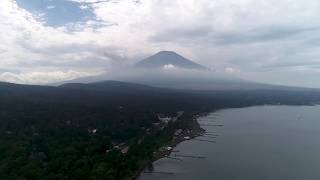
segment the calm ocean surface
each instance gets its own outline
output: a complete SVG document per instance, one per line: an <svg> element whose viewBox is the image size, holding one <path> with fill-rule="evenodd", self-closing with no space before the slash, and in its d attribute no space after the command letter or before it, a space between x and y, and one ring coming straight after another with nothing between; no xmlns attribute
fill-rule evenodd
<svg viewBox="0 0 320 180"><path fill-rule="evenodd" d="M210 133L205 137L200 137L195 140L186 141L178 145L175 149L181 152L172 153L171 156L178 155L204 156L204 159L179 157L182 161L164 158L154 163L154 172L165 172L174 174L151 173L153 174L142 173L140 180L238 180L320 180L320 106L257 106L248 108L230 109L223 110L210 114L209 116L200 118L199 123ZM216 141L216 143L201 141L198 140L203 140ZM214 125L225 125L223 126L212 126Z"/></svg>

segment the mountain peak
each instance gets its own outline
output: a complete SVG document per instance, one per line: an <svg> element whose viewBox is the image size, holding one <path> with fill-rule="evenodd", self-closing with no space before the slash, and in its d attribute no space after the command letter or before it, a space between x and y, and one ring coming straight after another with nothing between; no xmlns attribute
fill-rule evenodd
<svg viewBox="0 0 320 180"><path fill-rule="evenodd" d="M191 61L173 51L161 51L135 64L135 67L140 68L155 68L174 67L188 69L193 69L204 70L208 68Z"/></svg>
<svg viewBox="0 0 320 180"><path fill-rule="evenodd" d="M175 55L179 55L175 52L173 51L160 51L157 53L155 54L161 55L168 54Z"/></svg>

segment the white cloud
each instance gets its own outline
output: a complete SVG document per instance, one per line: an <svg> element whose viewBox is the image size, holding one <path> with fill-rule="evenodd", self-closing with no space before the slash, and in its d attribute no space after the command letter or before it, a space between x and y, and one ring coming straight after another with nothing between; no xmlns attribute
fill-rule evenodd
<svg viewBox="0 0 320 180"><path fill-rule="evenodd" d="M230 67L239 70L238 74L249 79L270 82L273 78L268 79L274 71L280 72L289 68L288 74L298 71L301 73L316 69L316 65L320 64L318 39L320 39L319 18L320 1L314 0L270 0L266 1L246 0L144 0L137 1L133 0L69 0L78 3L80 8L92 10L96 17L96 21L89 20L81 24L77 22L60 27L54 27L46 26L41 16L33 14L21 8L13 0L2 0L0 6L0 69L11 69L22 70L27 73L33 73L36 67L40 73L41 69L52 68L58 70L89 72L102 66L106 69L111 68L115 65L132 63L125 60L148 55L160 50L173 50L212 68L224 71ZM53 74L52 75L41 75L41 81L33 76L34 81L22 78L23 73L19 77L29 83L43 82L44 77L48 76L48 81L55 75L64 78L70 77ZM282 82L288 84L297 82L289 79ZM310 76L319 76L319 72L315 71ZM259 71L270 75L258 76ZM299 80L302 85L308 78ZM320 86L315 81L314 86ZM303 66L304 70L298 70Z"/></svg>
<svg viewBox="0 0 320 180"><path fill-rule="evenodd" d="M56 8L56 6L47 6L47 9L52 9Z"/></svg>
<svg viewBox="0 0 320 180"><path fill-rule="evenodd" d="M225 72L229 74L239 73L240 71L236 69L231 67L227 67L226 69L225 67Z"/></svg>
<svg viewBox="0 0 320 180"><path fill-rule="evenodd" d="M90 7L87 5L80 5L80 7L79 5L80 9L88 9Z"/></svg>
<svg viewBox="0 0 320 180"><path fill-rule="evenodd" d="M176 69L178 68L171 64L167 64L163 66L163 69Z"/></svg>
<svg viewBox="0 0 320 180"><path fill-rule="evenodd" d="M35 72L20 73L16 73L8 72L0 73L0 81L4 81L9 82L27 84L46 84L70 80L77 78L92 76L99 75L99 73L78 72L76 71L65 71L67 72L59 71L45 72L41 72L33 71Z"/></svg>

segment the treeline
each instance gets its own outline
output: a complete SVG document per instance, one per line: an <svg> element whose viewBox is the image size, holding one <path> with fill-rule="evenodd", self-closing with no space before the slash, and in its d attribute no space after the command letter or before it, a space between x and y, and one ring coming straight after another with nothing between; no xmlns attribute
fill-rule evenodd
<svg viewBox="0 0 320 180"><path fill-rule="evenodd" d="M241 107L253 105L274 104L290 104L295 105L316 103L320 101L320 94L315 91L231 91L224 92L220 91L213 92L207 91L183 91L155 88L141 85L109 81L91 84L69 84L58 87L28 86L4 83L0 83L0 179L110 179L129 179L138 170L149 162L154 152L169 141L170 141L176 129L192 129L195 124L192 118L194 114L201 112L207 112L217 109L232 107ZM170 123L164 127L159 126L158 113L174 116L179 111L185 111L184 115L174 123ZM125 147L129 147L127 152L122 152Z"/></svg>

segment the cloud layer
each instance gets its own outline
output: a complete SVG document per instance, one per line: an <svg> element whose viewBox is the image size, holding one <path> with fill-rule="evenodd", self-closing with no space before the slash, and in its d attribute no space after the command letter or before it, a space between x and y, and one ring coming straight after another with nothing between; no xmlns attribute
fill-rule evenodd
<svg viewBox="0 0 320 180"><path fill-rule="evenodd" d="M40 1L40 5L33 2L21 3L11 0L2 0L0 6L0 80L24 83L45 83L98 74L112 69L119 66L127 66L142 58L162 50L173 50L199 63L219 71L237 73L240 77L256 81L281 84L320 87L320 81L315 81L320 74L319 45L320 34L319 17L320 2L316 0L267 0L150 0L44 0ZM63 13L62 8L78 8L73 14ZM44 7L36 12L31 9L37 6Z"/></svg>

